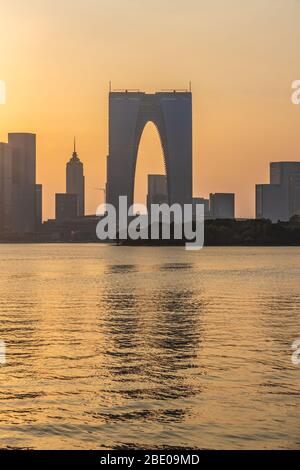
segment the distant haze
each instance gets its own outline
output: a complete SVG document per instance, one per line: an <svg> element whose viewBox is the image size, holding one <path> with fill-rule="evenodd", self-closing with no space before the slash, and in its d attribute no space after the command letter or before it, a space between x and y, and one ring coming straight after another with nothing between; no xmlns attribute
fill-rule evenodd
<svg viewBox="0 0 300 470"><path fill-rule="evenodd" d="M87 213L94 213L98 203L103 202L103 193L95 189L104 186L106 178L106 158L108 150L108 84L111 79L114 88L138 88L148 92L169 88L186 88L191 79L193 90L194 143L194 195L207 196L209 192L237 192L237 216L254 216L254 184L268 182L268 165L271 160L300 160L300 107L291 103L291 83L300 77L299 47L300 41L300 2L296 0L171 0L42 0L2 0L0 8L0 79L6 82L7 104L0 107L0 140L5 141L8 132L36 132L38 136L38 182L44 185L44 219L54 215L54 193L65 191L65 165L72 153L73 136L77 135L77 152L85 166ZM157 133L150 123L143 134L139 155L136 186L136 201L145 202L147 173L163 172L162 154Z"/></svg>

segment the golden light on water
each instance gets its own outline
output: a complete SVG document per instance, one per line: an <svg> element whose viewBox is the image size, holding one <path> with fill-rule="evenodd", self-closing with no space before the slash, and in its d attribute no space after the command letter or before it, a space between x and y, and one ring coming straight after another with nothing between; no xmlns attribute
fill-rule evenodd
<svg viewBox="0 0 300 470"><path fill-rule="evenodd" d="M7 344L6 365L0 365L1 399L1 447L45 449L153 448L242 449L296 449L300 443L299 366L293 365L291 345L300 332L299 262L300 251L299 247L234 247L206 248L198 252L189 252L180 247L119 247L88 244L17 245L0 246L1 339Z"/></svg>

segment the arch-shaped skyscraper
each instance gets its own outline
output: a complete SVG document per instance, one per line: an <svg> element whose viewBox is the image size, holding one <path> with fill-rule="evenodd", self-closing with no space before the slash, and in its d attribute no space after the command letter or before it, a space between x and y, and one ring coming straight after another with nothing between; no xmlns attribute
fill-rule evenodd
<svg viewBox="0 0 300 470"><path fill-rule="evenodd" d="M145 126L150 120L157 127L162 146L167 178L169 204L177 203L182 204L191 203L192 199L192 94L188 92L175 92L160 92L153 94L148 94L141 92L110 92L109 97L109 153L107 163L107 193L106 202L118 207L119 196L127 196L129 205L133 205L134 195L134 183L138 150L142 133Z"/></svg>

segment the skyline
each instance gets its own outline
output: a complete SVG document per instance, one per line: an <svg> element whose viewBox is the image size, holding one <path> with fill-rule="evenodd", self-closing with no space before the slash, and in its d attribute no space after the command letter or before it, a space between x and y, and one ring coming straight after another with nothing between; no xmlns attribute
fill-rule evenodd
<svg viewBox="0 0 300 470"><path fill-rule="evenodd" d="M255 208L255 184L268 182L269 161L300 160L299 124L300 108L291 103L291 83L299 77L297 49L300 37L297 21L300 7L298 2L264 1L240 6L237 1L194 2L189 0L183 9L176 0L172 8L155 1L139 6L138 2L125 0L118 8L106 1L77 1L73 8L69 0L50 2L44 1L41 8L35 0L26 1L26 9L20 0L14 0L1 8L0 25L0 78L7 84L7 104L0 107L0 141L6 141L7 132L33 132L37 134L37 180L44 185L44 220L54 216L54 194L65 190L65 164L70 158L73 136L77 136L78 152L85 167L87 186L87 213L94 213L97 205L103 201L103 195L96 188L104 186L106 179L106 158L108 151L108 84L111 79L114 88L136 88L149 92L171 87L186 88L191 79L193 90L193 131L194 195L206 197L211 192L235 192L237 197L237 217L253 217ZM137 197L145 201L147 174L163 172L163 160L158 136L153 130L152 124L148 124L143 134L138 158L136 184ZM109 35L109 26L114 21L114 36ZM174 30L183 32L179 36Z"/></svg>

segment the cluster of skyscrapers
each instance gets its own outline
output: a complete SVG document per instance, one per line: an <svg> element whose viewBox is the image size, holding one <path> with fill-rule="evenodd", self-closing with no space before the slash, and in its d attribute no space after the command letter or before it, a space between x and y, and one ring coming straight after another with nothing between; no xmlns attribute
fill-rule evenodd
<svg viewBox="0 0 300 470"><path fill-rule="evenodd" d="M172 90L149 94L137 91L131 92L126 90L109 93L109 151L107 165L106 202L118 206L119 196L127 196L128 205L132 205L134 200L134 185L137 156L141 137L145 126L149 121L153 122L158 131L162 145L166 175L148 175L148 186L147 205L167 203L171 205L175 203L182 205L188 203L204 205L205 219L235 219L235 195L231 193L222 193L210 194L209 199L193 197L192 184L193 177L192 166L192 91L180 90ZM42 185L36 183L36 135L28 133L9 133L7 143L0 143L0 233L14 233L18 234L33 233L39 231L42 225ZM294 215L300 215L300 162L272 162L270 166L270 183L256 185L256 219L269 219L273 222L288 221ZM74 138L74 150L71 158L66 167L66 193L55 194L55 221L50 221L56 223L85 218L85 181L83 165L78 156Z"/></svg>
<svg viewBox="0 0 300 470"><path fill-rule="evenodd" d="M165 91L149 94L143 92L123 90L125 91L110 92L109 99L109 153L107 161L107 202L117 207L119 196L127 196L128 205L132 206L134 198L134 182L138 150L143 130L150 120L157 128L162 146L166 175L149 175L147 205L160 203L177 204L204 204L206 217L223 218L234 218L234 194L211 194L209 200L193 198L192 182L193 178L192 151L192 95L191 90L175 90Z"/></svg>
<svg viewBox="0 0 300 470"><path fill-rule="evenodd" d="M0 143L0 233L17 234L21 235L40 231L42 226L42 185L36 183L36 135L29 133L9 133L7 143ZM83 165L78 157L74 140L74 150L71 160L67 163L66 174L66 194L56 194L56 221L61 221L83 216L85 211L85 185Z"/></svg>
<svg viewBox="0 0 300 470"><path fill-rule="evenodd" d="M192 203L194 207L198 204L204 205L204 214L206 219L235 219L235 195L232 193L217 193L213 194L211 193L208 199L197 197L192 197ZM168 202L167 177L164 175L159 175L148 175L148 184L147 205L149 212L151 204L163 204Z"/></svg>

